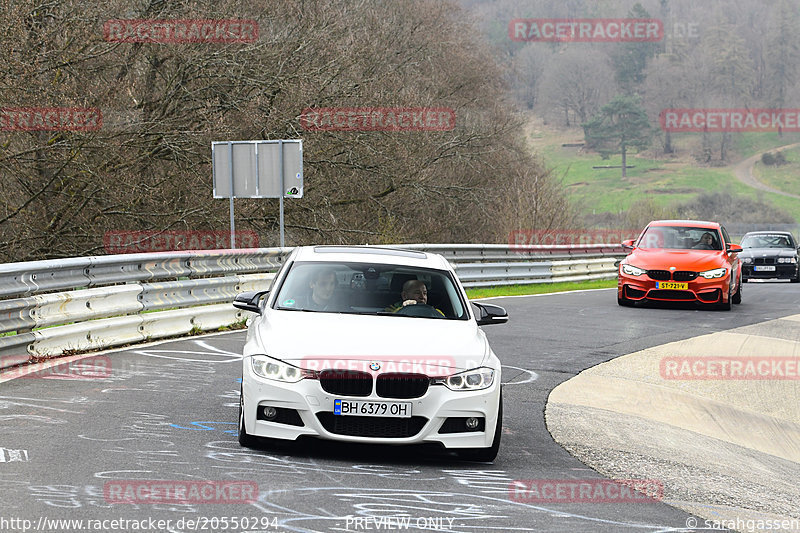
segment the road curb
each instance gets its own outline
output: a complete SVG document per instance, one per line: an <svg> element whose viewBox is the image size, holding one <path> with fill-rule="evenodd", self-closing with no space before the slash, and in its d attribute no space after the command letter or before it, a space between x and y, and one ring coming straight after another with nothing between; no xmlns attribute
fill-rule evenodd
<svg viewBox="0 0 800 533"><path fill-rule="evenodd" d="M800 523L795 502L800 500L797 478L800 461L800 381L786 379L734 380L728 379L682 380L662 378L660 363L666 358L697 357L786 357L800 363L800 314L758 324L662 345L619 357L586 370L555 388L550 394L545 411L547 427L554 439L586 464L613 478L661 479L665 487L664 502L710 520L785 519Z"/></svg>

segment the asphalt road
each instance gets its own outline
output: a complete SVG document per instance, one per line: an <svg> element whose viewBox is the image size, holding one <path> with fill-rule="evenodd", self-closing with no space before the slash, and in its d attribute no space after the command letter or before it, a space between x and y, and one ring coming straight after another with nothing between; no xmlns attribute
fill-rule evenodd
<svg viewBox="0 0 800 533"><path fill-rule="evenodd" d="M475 532L526 531L560 532L685 531L688 515L661 502L540 504L511 499L508 486L515 480L575 480L601 478L554 443L546 429L542 413L550 389L585 368L646 347L798 313L800 301L800 284L750 283L744 286L744 302L729 312L666 308L618 308L613 290L491 300L508 308L510 323L485 328L494 349L504 364L505 431L498 459L492 465L463 462L448 454L428 449L343 445L320 441L255 450L241 449L235 438L243 332L199 337L109 353L110 372L101 377L77 379L21 378L0 384L0 531L172 531L346 531L407 530ZM191 482L241 482L257 491L257 500L247 504L234 492L217 492L218 503L110 503L121 485L129 488L151 480ZM54 520L83 520L83 524L59 524Z"/></svg>

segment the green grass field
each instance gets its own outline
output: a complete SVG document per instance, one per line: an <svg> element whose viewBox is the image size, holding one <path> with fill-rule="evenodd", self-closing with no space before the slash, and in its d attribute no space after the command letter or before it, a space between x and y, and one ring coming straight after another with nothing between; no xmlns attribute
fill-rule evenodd
<svg viewBox="0 0 800 533"><path fill-rule="evenodd" d="M689 201L701 193L723 191L764 201L790 213L796 220L800 220L800 200L755 190L741 183L733 174L733 166L743 159L764 150L800 141L800 134L786 135L782 138L773 133L741 133L732 135L730 164L720 167L712 167L699 164L691 156L691 147L698 142L697 134L676 134L673 138L677 151L677 158L653 159L629 152L627 164L636 168L629 168L625 180L621 176L621 169L593 169L592 166L621 165L621 156L617 155L605 160L597 153L583 153L580 148L561 146L562 142L579 142L582 138L582 130L559 131L551 136L540 128L528 138L534 150L554 172L554 176L561 181L570 198L578 207L579 213L588 214L607 212L616 213L626 210L639 200L651 199L659 206L666 207ZM800 194L800 184L792 181L792 174L796 175L800 167L799 163L779 168L777 176L765 175L765 182L778 189ZM788 151L787 157L792 154L794 160L800 160L800 152Z"/></svg>
<svg viewBox="0 0 800 533"><path fill-rule="evenodd" d="M782 151L783 154L788 162L788 164L777 166L767 166L758 161L754 168L754 174L758 180L765 184L782 191L798 195L800 195L800 148L795 148Z"/></svg>
<svg viewBox="0 0 800 533"><path fill-rule="evenodd" d="M507 296L541 294L566 291L593 289L612 288L617 286L617 279L610 280L597 280L581 282L562 282L542 284L513 285L507 286L467 289L467 296L471 299Z"/></svg>

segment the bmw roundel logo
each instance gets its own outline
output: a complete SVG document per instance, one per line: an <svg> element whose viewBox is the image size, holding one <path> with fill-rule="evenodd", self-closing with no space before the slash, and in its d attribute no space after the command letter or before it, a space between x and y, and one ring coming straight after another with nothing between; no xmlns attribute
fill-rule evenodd
<svg viewBox="0 0 800 533"><path fill-rule="evenodd" d="M668 269L672 271L676 270L676 267L675 266L672 266Z"/></svg>
<svg viewBox="0 0 800 533"><path fill-rule="evenodd" d="M380 363L376 362L372 362L371 364L370 362L370 368L371 370L376 371L380 370L381 366Z"/></svg>

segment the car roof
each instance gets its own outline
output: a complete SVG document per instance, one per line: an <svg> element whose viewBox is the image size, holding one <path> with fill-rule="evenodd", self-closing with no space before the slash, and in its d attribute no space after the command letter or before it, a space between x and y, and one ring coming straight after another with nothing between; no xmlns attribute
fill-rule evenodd
<svg viewBox="0 0 800 533"><path fill-rule="evenodd" d="M388 247L353 245L317 245L299 247L295 249L294 261L347 262L390 264L450 270L451 268L445 258L438 254L406 249L399 247Z"/></svg>
<svg viewBox="0 0 800 533"><path fill-rule="evenodd" d="M719 223L715 222L695 220L657 220L649 223L648 226L676 226L697 227L713 229L718 229L722 226Z"/></svg>
<svg viewBox="0 0 800 533"><path fill-rule="evenodd" d="M779 230L772 231L768 230L762 230L758 231L747 232L744 236L755 235L784 235L792 237L794 236L791 232Z"/></svg>

